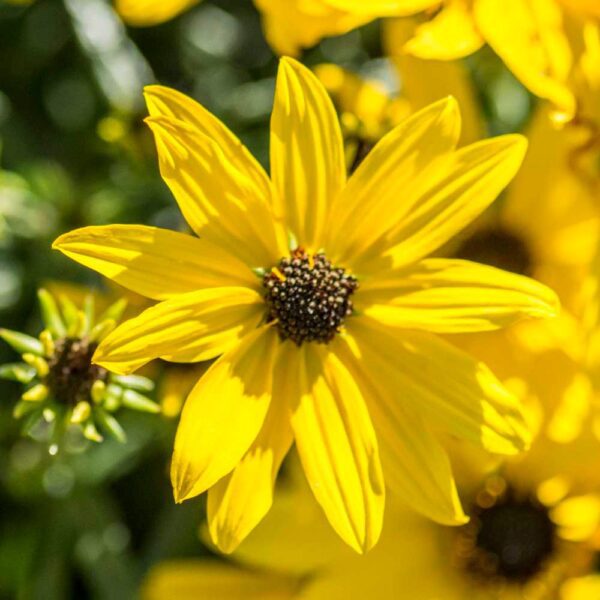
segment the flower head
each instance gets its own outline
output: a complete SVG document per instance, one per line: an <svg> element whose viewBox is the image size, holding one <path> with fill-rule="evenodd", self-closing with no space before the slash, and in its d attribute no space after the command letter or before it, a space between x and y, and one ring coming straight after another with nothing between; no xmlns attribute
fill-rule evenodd
<svg viewBox="0 0 600 600"><path fill-rule="evenodd" d="M84 228L61 236L53 245L71 258L160 303L117 328L96 349L95 363L125 375L156 357L183 363L219 358L200 379L186 400L176 438L171 475L177 502L207 491L210 534L224 551L232 551L268 511L279 466L294 441L313 492L335 530L354 550L365 551L376 543L381 528L385 494L382 461L388 486L421 512L440 522L455 524L465 522L446 455L432 431L441 429L497 453L514 454L528 445L528 434L517 399L505 390L486 367L432 334L495 329L525 317L544 317L556 314L556 298L549 289L527 278L467 261L425 258L484 210L514 175L525 153L525 139L511 134L455 150L461 126L456 101L446 98L413 115L383 138L347 181L341 132L330 98L314 74L287 57L280 62L271 127L271 179L231 131L201 106L171 89L152 85L146 91L162 174L198 238L152 227L122 225Z"/></svg>
<svg viewBox="0 0 600 600"><path fill-rule="evenodd" d="M141 376L119 376L92 362L92 357L98 345L115 327L126 305L122 300L112 305L96 320L94 316L94 298L89 294L80 310L66 294L60 297L61 310L53 296L43 288L38 293L45 327L38 339L9 329L0 329L0 337L21 354L23 362L0 365L0 377L25 384L27 388L12 412L16 418L25 418L24 428L26 432L49 440L51 453L55 454L62 443L62 438L67 429L78 429L88 440L99 442L103 440L102 431L122 442L126 439L125 433L113 413L121 407L150 412L159 412L159 407L142 393L153 391L153 381Z"/></svg>

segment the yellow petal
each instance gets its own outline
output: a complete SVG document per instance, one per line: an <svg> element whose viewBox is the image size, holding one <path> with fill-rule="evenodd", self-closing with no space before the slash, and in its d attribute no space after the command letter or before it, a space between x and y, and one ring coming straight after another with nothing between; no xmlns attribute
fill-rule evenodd
<svg viewBox="0 0 600 600"><path fill-rule="evenodd" d="M271 124L271 173L276 195L276 211L300 245L316 251L320 247L331 203L345 184L345 167L342 137L334 107L324 87L310 71L293 59L284 58L280 61Z"/></svg>
<svg viewBox="0 0 600 600"><path fill-rule="evenodd" d="M200 104L188 96L171 88L158 85L152 85L144 87L144 94L149 112L152 117L163 116L170 117L184 122L210 138L218 145L227 160L241 172L253 181L256 187L265 199L271 199L271 186L267 175L262 167L245 146L226 125Z"/></svg>
<svg viewBox="0 0 600 600"><path fill-rule="evenodd" d="M303 361L294 378L290 377L290 389L296 389L299 399L292 407L292 421L298 452L306 475L312 490L332 526L342 539L358 552L366 552L377 542L382 526L385 493L376 438L364 400L352 376L330 350L313 344L306 344L299 349L303 352Z"/></svg>
<svg viewBox="0 0 600 600"><path fill-rule="evenodd" d="M518 400L508 392L484 364L439 338L428 333L409 330L391 333L386 327L365 316L348 321L348 331L356 339L362 360L372 369L372 377L393 392L413 410L420 412L429 422L460 438L478 445L491 452L509 455L526 449L531 439Z"/></svg>
<svg viewBox="0 0 600 600"><path fill-rule="evenodd" d="M265 326L246 337L229 352L216 361L198 382L186 400L176 436L171 471L175 500L179 502L204 492L232 470L242 458L261 430L271 399L272 378L278 340L277 334L272 327Z"/></svg>
<svg viewBox="0 0 600 600"><path fill-rule="evenodd" d="M175 362L198 362L216 357L237 345L240 339L258 326L264 314L262 297L251 289L239 287L207 288L206 289L176 296L147 309L138 316L120 325L101 342L94 356L94 362L116 373L129 374L156 357Z"/></svg>
<svg viewBox="0 0 600 600"><path fill-rule="evenodd" d="M429 426L421 415L409 407L403 399L399 401L395 390L388 388L369 373L369 365L356 355L357 346L348 335L335 346L335 351L354 378L368 402L368 408L374 422L380 447L386 483L390 490L415 510L440 523L448 525L462 524L468 521L462 509L447 454L433 434Z"/></svg>
<svg viewBox="0 0 600 600"><path fill-rule="evenodd" d="M374 19L373 15L355 14L337 9L321 0L254 0L254 3L261 13L266 39L276 52L281 55L297 56L303 48L311 47L318 43L323 37L342 34Z"/></svg>
<svg viewBox="0 0 600 600"><path fill-rule="evenodd" d="M419 58L439 60L452 60L464 57L476 52L485 42L477 30L469 8L464 0L450 0L438 14L430 21L423 24L416 29L415 36L405 44L405 51Z"/></svg>
<svg viewBox="0 0 600 600"><path fill-rule="evenodd" d="M358 310L390 327L420 329L442 333L470 332L492 330L505 327L526 317L540 318L555 316L558 310L558 299L550 289L532 279L488 266L462 260L438 259L425 259L411 267L390 272L364 281L355 296L354 303Z"/></svg>
<svg viewBox="0 0 600 600"><path fill-rule="evenodd" d="M572 577L565 582L561 588L561 592L560 596L561 600L591 600L595 598L600 598L600 575L588 575L583 577Z"/></svg>
<svg viewBox="0 0 600 600"><path fill-rule="evenodd" d="M456 145L460 131L460 115L454 98L446 98L427 107L412 116L385 136L367 156L349 180L348 184L334 205L331 221L334 226L327 244L327 253L338 263L351 264L364 249L403 215L415 210L415 206L407 201L411 190L438 169L440 160L445 159Z"/></svg>
<svg viewBox="0 0 600 600"><path fill-rule="evenodd" d="M402 83L402 94L408 101L415 111L451 94L457 100L461 113L461 128L460 145L465 145L479 140L484 137L485 126L478 96L466 66L461 61L439 61L421 60L404 52L404 45L413 34L416 19L386 19L383 24L383 40L385 51L397 67Z"/></svg>
<svg viewBox="0 0 600 600"><path fill-rule="evenodd" d="M156 300L162 300L180 294L204 288L232 285L256 286L257 278L244 263L230 255L224 250L206 240L160 228L136 225L111 225L86 227L68 232L55 240L53 247L72 259L137 293Z"/></svg>
<svg viewBox="0 0 600 600"><path fill-rule="evenodd" d="M229 161L217 143L192 125L171 117L157 116L146 119L155 136L161 174L177 201L186 220L197 234L222 247L252 267L267 267L277 262L281 255L277 245L273 215L267 200L253 179L241 171Z"/></svg>
<svg viewBox="0 0 600 600"><path fill-rule="evenodd" d="M144 27L156 25L167 21L173 18L198 2L200 0L115 0L115 8L120 16L128 25Z"/></svg>
<svg viewBox="0 0 600 600"><path fill-rule="evenodd" d="M560 537L563 539L575 542L580 542L590 540L598 530L600 523L600 497L594 493L581 496L577 496L568 498L552 509L551 514L552 519L557 526Z"/></svg>
<svg viewBox="0 0 600 600"><path fill-rule="evenodd" d="M473 144L459 150L430 178L419 175L421 186L413 191L408 190L404 197L398 192L403 211L401 216L390 219L383 210L378 215L380 222L389 224L387 231L365 251L349 263L357 273L375 273L408 265L431 253L471 222L488 207L514 176L523 159L527 145L525 138L519 135L506 135Z"/></svg>
<svg viewBox="0 0 600 600"><path fill-rule="evenodd" d="M183 600L289 600L296 597L301 584L298 578L287 577L274 572L268 572L246 569L215 560L186 559L160 563L150 571L142 587L141 594L142 600L164 600L168 598Z"/></svg>
<svg viewBox="0 0 600 600"><path fill-rule="evenodd" d="M439 4L439 0L368 0L366 3L365 0L323 0L324 3L333 7L356 14L368 14L379 17L392 16L404 16L414 14Z"/></svg>
<svg viewBox="0 0 600 600"><path fill-rule="evenodd" d="M572 56L562 20L561 10L555 0L477 0L474 4L474 12L477 25L486 41L521 82L533 93L554 103L569 119L575 111L575 98L565 83L572 67Z"/></svg>
<svg viewBox="0 0 600 600"><path fill-rule="evenodd" d="M211 538L221 551L227 553L234 551L237 547L269 511L273 500L273 490L278 470L293 441L290 419L289 398L293 396L294 390L290 390L288 372L297 370L297 365L300 354L296 346L289 343L282 346L274 374L272 401L261 430L256 439L234 470L214 485L208 492L207 516Z"/></svg>

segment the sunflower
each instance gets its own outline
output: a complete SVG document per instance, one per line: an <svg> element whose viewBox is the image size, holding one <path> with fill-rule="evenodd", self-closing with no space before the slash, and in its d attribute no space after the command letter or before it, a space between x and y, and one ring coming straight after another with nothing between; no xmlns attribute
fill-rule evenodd
<svg viewBox="0 0 600 600"><path fill-rule="evenodd" d="M279 68L271 126L271 179L227 127L194 101L166 87L150 86L146 92L162 175L198 238L152 227L123 225L84 228L62 235L53 245L66 255L158 303L111 333L95 351L95 363L125 375L157 357L176 362L197 362L221 356L199 380L186 401L177 432L171 474L175 498L179 502L208 490L208 517L212 537L223 551L232 551L269 510L278 467L294 440L313 492L336 532L357 552L375 545L381 528L385 495L381 459L385 462L387 483L416 509L443 523L465 522L447 457L432 431L441 429L500 454L514 454L527 446L529 437L518 402L485 366L432 334L496 329L522 318L554 316L558 303L552 291L530 279L466 261L424 258L482 212L516 173L525 152L525 139L515 134L456 148L461 122L456 102L449 97L416 113L381 139L347 182L342 139L333 105L315 75L292 59L283 58Z"/></svg>
<svg viewBox="0 0 600 600"><path fill-rule="evenodd" d="M594 571L599 555L600 497L597 493L598 475L588 482L578 468L582 461L593 463L598 472L598 459L590 460L590 450L598 457L598 441L565 447L540 438L533 443L532 453L513 460L462 490L472 520L461 527L448 527L428 521L390 501L380 543L367 557L358 557L343 547L324 524L292 464L287 485L281 489L271 514L234 555L235 563L202 559L172 560L159 564L151 570L142 588L143 600L162 600L172 594L183 600L208 597L214 600L265 598L305 600L369 599L454 600L545 600L552 597L567 600L587 600L597 597L598 578Z"/></svg>
<svg viewBox="0 0 600 600"><path fill-rule="evenodd" d="M0 378L16 381L27 387L13 410L13 417L23 420L23 432L37 439L48 441L50 454L56 454L63 445L75 440L77 432L90 441L103 442L102 431L121 442L126 442L126 435L114 414L118 409L124 408L153 413L160 413L160 407L146 396L155 389L153 381L140 375L121 376L91 363L92 356L97 346L117 324L128 304L122 298L110 304L87 292L84 296L79 287L71 284L64 285L54 282L52 288L60 290L59 303L53 294L43 288L37 291L45 327L38 338L0 327L0 337L21 355L22 362L0 365ZM105 309L97 320L94 314L98 305L105 304Z"/></svg>

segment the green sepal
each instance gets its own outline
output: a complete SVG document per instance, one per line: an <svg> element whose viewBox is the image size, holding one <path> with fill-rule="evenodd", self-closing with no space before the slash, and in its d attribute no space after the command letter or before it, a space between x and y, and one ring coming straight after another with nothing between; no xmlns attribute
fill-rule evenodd
<svg viewBox="0 0 600 600"><path fill-rule="evenodd" d="M36 410L29 413L23 423L22 430L23 434L33 437L34 430L41 425L46 422L43 416L43 408L38 405L33 405L36 406Z"/></svg>
<svg viewBox="0 0 600 600"><path fill-rule="evenodd" d="M13 409L12 414L15 419L20 419L26 415L40 409L39 405L35 403L19 400L15 405Z"/></svg>
<svg viewBox="0 0 600 600"><path fill-rule="evenodd" d="M113 374L110 379L115 383L125 388L135 389L134 390L150 392L154 390L155 385L153 381L146 377L138 375L117 375Z"/></svg>
<svg viewBox="0 0 600 600"><path fill-rule="evenodd" d="M31 382L36 375L36 369L33 367L24 363L11 363L11 364L0 365L0 378L15 381L26 384Z"/></svg>
<svg viewBox="0 0 600 600"><path fill-rule="evenodd" d="M108 319L100 322L93 327L89 335L89 340L93 342L94 341L101 342L116 326L116 321L113 319Z"/></svg>
<svg viewBox="0 0 600 600"><path fill-rule="evenodd" d="M83 304L83 311L86 317L87 327L88 325L88 330L84 332L85 335L89 333L89 331L93 325L95 316L95 302L94 297L91 293L85 296Z"/></svg>
<svg viewBox="0 0 600 600"><path fill-rule="evenodd" d="M123 392L121 399L123 406L134 410L156 414L160 412L160 406L148 398L131 389L128 389Z"/></svg>
<svg viewBox="0 0 600 600"><path fill-rule="evenodd" d="M101 428L105 430L115 439L121 443L125 443L127 438L125 432L115 417L101 408L95 408L93 412L95 420L97 421Z"/></svg>
<svg viewBox="0 0 600 600"><path fill-rule="evenodd" d="M64 337L66 334L66 328L60 313L56 302L53 296L48 291L41 287L38 291L38 297L42 314L42 318L47 329L49 329L52 333L58 337Z"/></svg>
<svg viewBox="0 0 600 600"><path fill-rule="evenodd" d="M0 329L0 337L6 341L12 348L20 354L27 353L32 353L40 356L44 356L44 348L42 343L37 339L28 335L18 332L6 329Z"/></svg>
<svg viewBox="0 0 600 600"><path fill-rule="evenodd" d="M78 309L74 302L67 296L62 293L59 297L59 302L61 306L64 323L67 329L71 328L77 320Z"/></svg>
<svg viewBox="0 0 600 600"><path fill-rule="evenodd" d="M110 306L101 316L98 320L98 324L106 320L110 320L119 321L123 314L127 306L127 299L121 298Z"/></svg>

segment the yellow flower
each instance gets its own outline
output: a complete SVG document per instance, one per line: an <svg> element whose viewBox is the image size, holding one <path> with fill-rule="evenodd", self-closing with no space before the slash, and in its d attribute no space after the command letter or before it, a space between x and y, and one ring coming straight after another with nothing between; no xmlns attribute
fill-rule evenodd
<svg viewBox="0 0 600 600"><path fill-rule="evenodd" d="M199 2L201 0L115 0L115 9L125 23L129 25L143 27L157 25L170 20Z"/></svg>
<svg viewBox="0 0 600 600"><path fill-rule="evenodd" d="M254 0L256 6L262 14L266 38L277 53L297 56L303 48L307 48L315 45L324 37L340 35L380 17L389 16L402 16L416 13L438 4L440 0L267 0Z"/></svg>
<svg viewBox="0 0 600 600"><path fill-rule="evenodd" d="M590 600L597 597L598 579L594 574L598 553L598 536L600 520L600 495L591 491L583 478L574 481L568 477L586 450L598 451L598 442L590 448L565 447L541 441L534 443L534 453L514 460L498 472L489 474L478 486L464 493L473 519L465 526L452 528L427 521L390 502L384 529L378 546L364 558L354 555L335 539L307 495L305 487L292 468L287 488L281 490L271 513L234 556L237 566L213 560L191 559L165 562L152 569L142 587L143 600L160 600L174 594L178 599L206 598L234 600L268 598L306 600L342 600L360 598L387 600L406 598L413 600L525 600L546 600L551 597L569 600ZM584 458L598 469L598 459Z"/></svg>
<svg viewBox="0 0 600 600"><path fill-rule="evenodd" d="M385 493L380 461L384 460L387 484L418 510L443 523L465 522L447 458L433 431L442 429L496 453L513 454L527 446L528 436L519 405L484 366L432 334L492 330L526 317L555 315L557 300L549 289L529 279L466 261L425 258L483 211L515 174L525 153L525 139L511 134L456 150L461 121L455 100L448 98L421 110L383 137L347 182L341 133L331 100L313 73L287 57L280 62L271 126L271 180L243 145L222 123L191 99L165 87L151 86L146 91L162 174L198 238L152 227L121 225L85 228L60 236L53 245L68 256L131 289L161 302L115 330L98 348L95 362L126 374L157 357L176 362L197 362L221 356L198 382L185 403L175 443L171 477L177 502L207 491L210 534L223 551L232 551L270 508L276 471L294 440L314 494L337 533L353 548L361 552L375 545L381 528Z"/></svg>
<svg viewBox="0 0 600 600"><path fill-rule="evenodd" d="M440 10L430 19L417 28L414 36L405 46L406 51L422 58L441 60L451 60L468 56L477 50L485 43L489 44L515 76L535 95L550 100L561 114L562 120L569 120L575 114L576 101L569 83L573 62L573 53L567 34L567 27L569 16L556 0L444 0L440 5ZM581 29L578 25L579 38Z"/></svg>

